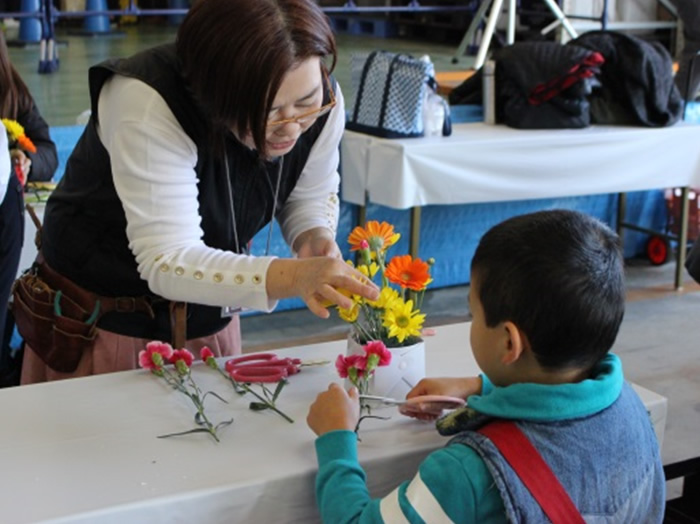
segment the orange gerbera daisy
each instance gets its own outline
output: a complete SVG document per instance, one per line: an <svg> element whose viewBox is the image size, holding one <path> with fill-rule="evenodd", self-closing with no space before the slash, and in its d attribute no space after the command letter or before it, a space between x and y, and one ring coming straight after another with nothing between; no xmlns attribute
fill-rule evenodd
<svg viewBox="0 0 700 524"><path fill-rule="evenodd" d="M17 143L21 149L32 153L36 153L37 151L36 147L29 137L25 135L20 135L22 136L17 137Z"/></svg>
<svg viewBox="0 0 700 524"><path fill-rule="evenodd" d="M431 280L429 273L429 265L418 258L414 259L409 255L394 257L387 266L385 274L386 278L393 283L405 288L411 289L417 291L424 289Z"/></svg>
<svg viewBox="0 0 700 524"><path fill-rule="evenodd" d="M376 221L368 221L364 228L360 226L355 227L348 237L348 241L351 246L351 251L355 251L360 249L360 245L363 240L367 241L372 251L383 251L387 248L395 244L400 238L400 234L394 232L394 226L385 222L380 223Z"/></svg>

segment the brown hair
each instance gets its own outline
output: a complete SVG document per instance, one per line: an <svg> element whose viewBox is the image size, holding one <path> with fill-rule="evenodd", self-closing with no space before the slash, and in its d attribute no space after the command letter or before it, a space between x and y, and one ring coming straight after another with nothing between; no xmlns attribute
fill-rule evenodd
<svg viewBox="0 0 700 524"><path fill-rule="evenodd" d="M11 64L7 47L3 31L0 31L0 117L16 120L20 114L26 113L30 111L34 103L29 90L19 74Z"/></svg>
<svg viewBox="0 0 700 524"><path fill-rule="evenodd" d="M241 138L249 131L259 152L264 153L266 121L275 97L286 73L300 62L313 57L331 57L330 70L336 65L337 53L334 37L325 15L313 0L198 0L189 11L178 32L177 39L177 53L181 61L185 80L210 117L219 134L225 129L235 129Z"/></svg>

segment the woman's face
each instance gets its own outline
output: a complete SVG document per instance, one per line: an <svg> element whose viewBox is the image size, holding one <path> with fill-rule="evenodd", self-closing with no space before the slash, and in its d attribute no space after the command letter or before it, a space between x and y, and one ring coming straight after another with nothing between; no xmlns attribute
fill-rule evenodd
<svg viewBox="0 0 700 524"><path fill-rule="evenodd" d="M323 77L321 70L319 57L312 57L301 62L284 76L268 117L268 125L266 129L265 146L268 157L276 157L284 155L292 149L302 133L308 129L314 122L316 118L304 118L302 122L294 121L295 117L308 114L321 107L323 99ZM256 149L252 137L249 133L242 141L249 148Z"/></svg>

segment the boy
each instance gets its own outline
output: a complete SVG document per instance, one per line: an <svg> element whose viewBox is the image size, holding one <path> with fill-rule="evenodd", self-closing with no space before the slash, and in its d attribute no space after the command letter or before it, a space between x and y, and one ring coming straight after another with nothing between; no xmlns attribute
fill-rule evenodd
<svg viewBox="0 0 700 524"><path fill-rule="evenodd" d="M440 433L457 435L444 448L430 454L421 465L416 476L379 501L370 499L357 457L354 429L359 410L356 391L333 385L311 406L307 422L317 435L316 448L319 464L316 495L324 522L548 522L542 509L490 439L477 431L496 419L512 420L540 454L582 516L596 522L662 522L665 496L663 471L652 425L640 400L623 378L619 357L609 354L624 314L623 262L617 236L600 222L579 212L555 210L514 217L494 227L481 239L472 262L469 300L472 316L470 343L482 376L459 379L424 379L407 395L443 394L468 398L468 406L437 421Z"/></svg>

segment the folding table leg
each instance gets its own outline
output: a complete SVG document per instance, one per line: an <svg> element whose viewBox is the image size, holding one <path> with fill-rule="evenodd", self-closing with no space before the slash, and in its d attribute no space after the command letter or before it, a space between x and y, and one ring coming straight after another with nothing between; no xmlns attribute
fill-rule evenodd
<svg viewBox="0 0 700 524"><path fill-rule="evenodd" d="M678 243L675 278L674 285L676 290L680 290L682 287L688 237L689 202L689 188L684 186L681 190L681 204L680 227Z"/></svg>
<svg viewBox="0 0 700 524"><path fill-rule="evenodd" d="M416 206L411 208L410 231L409 250L409 254L414 258L418 257L420 236L421 216L421 207Z"/></svg>

